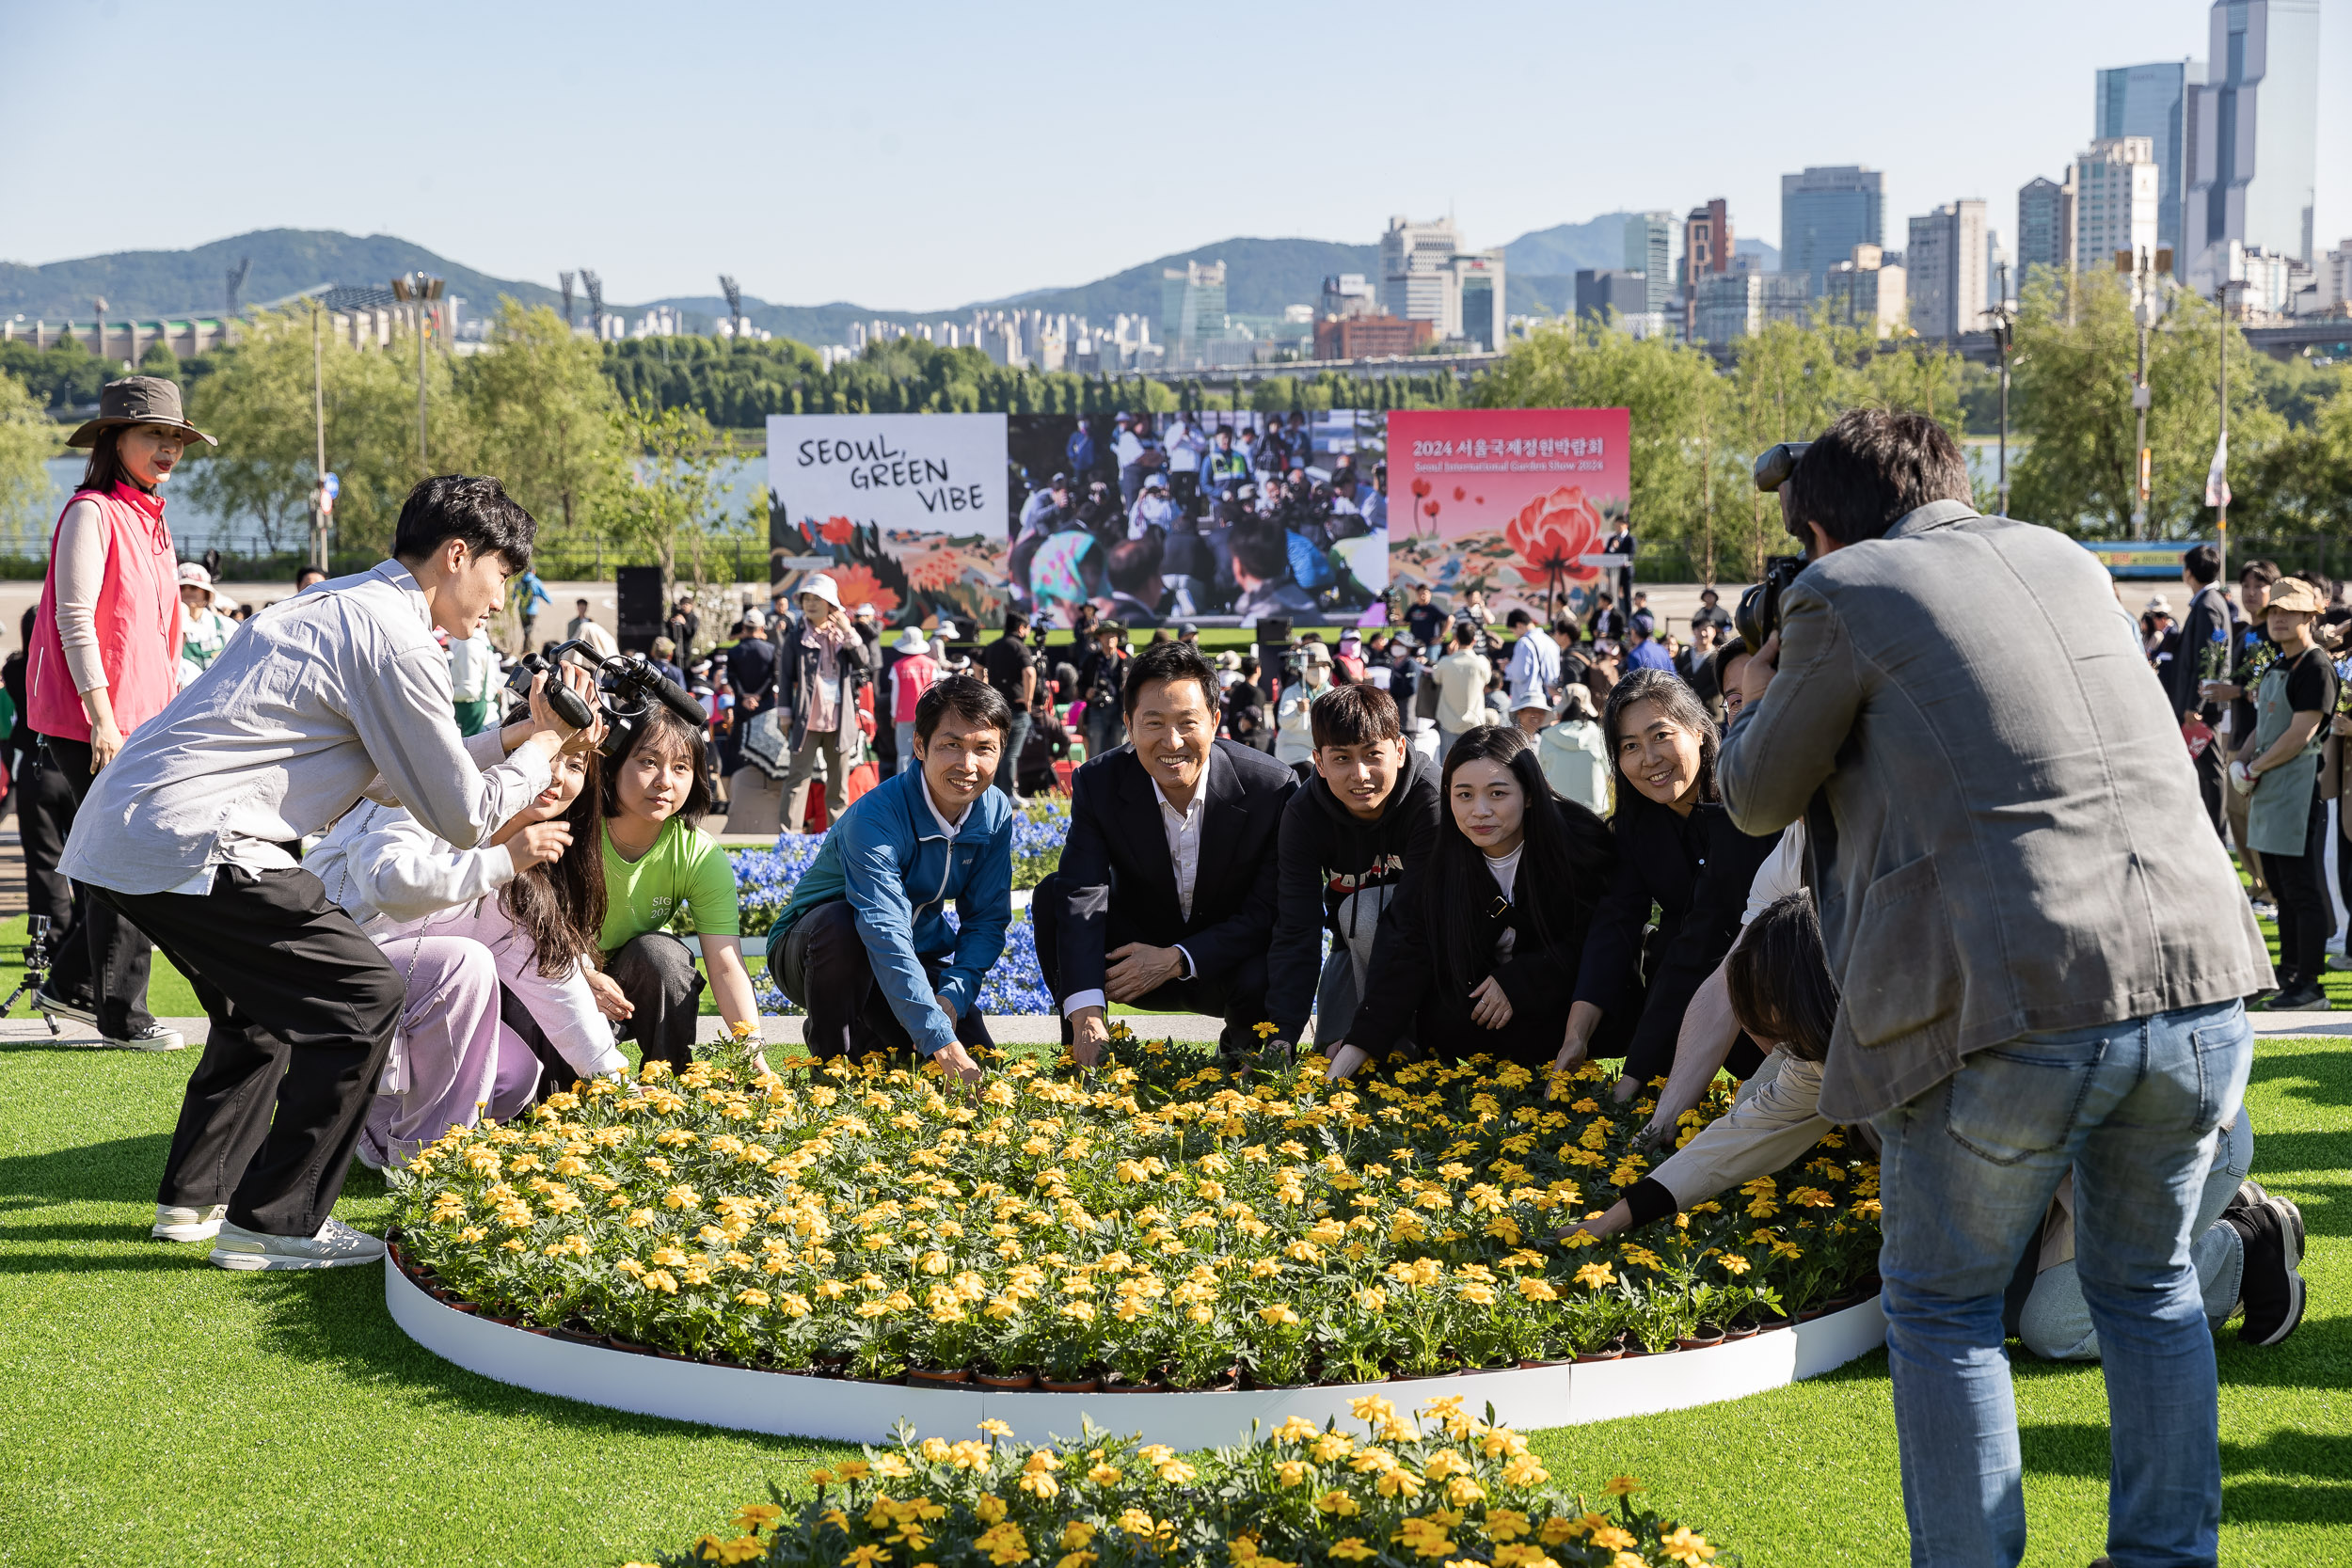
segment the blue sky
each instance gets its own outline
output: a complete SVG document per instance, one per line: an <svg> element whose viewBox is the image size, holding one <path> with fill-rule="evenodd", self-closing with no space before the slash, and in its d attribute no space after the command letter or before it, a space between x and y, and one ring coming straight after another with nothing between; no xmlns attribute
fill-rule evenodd
<svg viewBox="0 0 2352 1568"><path fill-rule="evenodd" d="M1622 207L1676 209L1725 195L1739 233L1778 241L1778 175L1810 164L1862 163L1886 171L1888 243L1901 244L1903 217L1961 196L1987 198L1995 229L2013 238L2016 186L2059 168L2089 139L2096 68L2204 54L2204 0L1972 0L1966 5L1621 1L1612 4L1142 4L570 5L162 5L141 0L0 0L0 141L17 170L51 170L0 211L0 259L39 262L116 249L178 247L274 225L398 234L495 275L552 280L559 268L596 266L616 302L712 291L722 269L768 300L936 309L1032 287L1080 282L1155 256L1242 233L1369 241L1391 213L1454 214L1475 245ZM2352 232L2352 0L2324 0L2318 229L2322 247ZM98 198L77 177L111 149L133 150L114 200Z"/></svg>

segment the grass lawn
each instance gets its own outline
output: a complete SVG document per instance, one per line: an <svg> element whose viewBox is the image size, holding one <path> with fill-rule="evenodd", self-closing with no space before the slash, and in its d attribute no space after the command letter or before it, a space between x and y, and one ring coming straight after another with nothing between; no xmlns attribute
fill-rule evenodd
<svg viewBox="0 0 2352 1568"><path fill-rule="evenodd" d="M155 1055L55 1048L44 1042L0 1044L0 1564L131 1563L609 1564L683 1544L835 1448L632 1418L511 1389L451 1367L413 1345L388 1320L375 1270L290 1275L230 1275L203 1266L200 1250L147 1241L153 1188L193 1053ZM2258 1177L2301 1204L2310 1222L2312 1311L2295 1339L2267 1353L2221 1338L2226 1563L2352 1562L2352 1041L2303 1040L2262 1044L2249 1088ZM1708 1409L1542 1433L1537 1448L1565 1482L1592 1489L1620 1471L1641 1476L1661 1504L1761 1567L1900 1563L1907 1556L1883 1354L1815 1382ZM2035 1563L2086 1564L2102 1550L2107 1452L2103 1388L2097 1369L2019 1362L2017 1381ZM340 1212L372 1229L385 1217L381 1181L356 1170ZM157 1012L183 1010L158 986Z"/></svg>

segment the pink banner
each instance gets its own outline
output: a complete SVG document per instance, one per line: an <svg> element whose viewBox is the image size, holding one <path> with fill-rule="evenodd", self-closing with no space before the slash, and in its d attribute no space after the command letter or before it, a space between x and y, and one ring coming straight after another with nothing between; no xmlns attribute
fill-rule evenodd
<svg viewBox="0 0 2352 1568"><path fill-rule="evenodd" d="M1601 580L1601 569L1591 562L1629 512L1629 409L1564 409L1398 411L1387 417L1391 582L1406 590L1424 581L1448 609L1471 589L1483 590L1497 619L1520 606L1542 617L1557 600L1579 611Z"/></svg>

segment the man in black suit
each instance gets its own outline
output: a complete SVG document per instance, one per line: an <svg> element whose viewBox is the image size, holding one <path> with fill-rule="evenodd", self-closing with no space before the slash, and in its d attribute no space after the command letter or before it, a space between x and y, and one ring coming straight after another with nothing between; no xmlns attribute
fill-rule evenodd
<svg viewBox="0 0 2352 1568"><path fill-rule="evenodd" d="M1248 746L1217 738L1217 683L1207 658L1188 643L1152 643L1129 662L1120 697L1130 742L1090 759L1074 774L1071 827L1058 870L1038 885L1031 902L1041 967L1063 1019L1063 1037L1082 1065L1092 1065L1107 1037L1106 1009L1115 1001L1152 1009L1209 1011L1224 1017L1221 1050L1231 1057L1258 1048L1254 1026L1263 1020L1268 952L1275 914L1279 823L1297 780L1290 768Z"/></svg>
<svg viewBox="0 0 2352 1568"><path fill-rule="evenodd" d="M2217 833L2224 833L2223 744L2210 734L2224 711L2222 704L2204 700L2201 685L2208 676L2207 649L2217 644L2221 651L2215 672L2226 679L2227 654L2232 627L2231 605L2217 583L2221 567L2220 551L2211 544L2201 544L2189 548L2184 556L2184 584L2191 594L2174 655L2160 674L2168 686L2170 703L2185 732L2201 721L2207 730L2194 757L2202 800Z"/></svg>

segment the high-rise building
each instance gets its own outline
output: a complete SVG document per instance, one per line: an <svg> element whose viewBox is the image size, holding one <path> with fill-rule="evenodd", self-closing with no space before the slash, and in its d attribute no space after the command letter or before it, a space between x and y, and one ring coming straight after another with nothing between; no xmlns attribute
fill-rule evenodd
<svg viewBox="0 0 2352 1568"><path fill-rule="evenodd" d="M1781 268L1787 272L1805 275L1812 293L1819 294L1829 267L1850 257L1856 244L1883 245L1883 177L1879 172L1856 166L1806 167L1802 173L1781 176Z"/></svg>
<svg viewBox="0 0 2352 1568"><path fill-rule="evenodd" d="M1725 198L1715 198L1702 206L1692 208L1684 220L1684 244L1680 273L1685 341L1706 341L1697 329L1696 302L1698 282L1706 276L1729 274L1736 245Z"/></svg>
<svg viewBox="0 0 2352 1568"><path fill-rule="evenodd" d="M1672 247L1674 218L1670 211L1650 211L1628 214L1624 237L1624 270L1645 275L1646 297L1641 311L1627 314L1661 312L1666 309L1673 297Z"/></svg>
<svg viewBox="0 0 2352 1568"><path fill-rule="evenodd" d="M2333 309L2352 301L2352 237L2341 241L2335 249L2324 253L2317 259L2315 309L2323 311Z"/></svg>
<svg viewBox="0 0 2352 1568"><path fill-rule="evenodd" d="M2096 72L2093 139L2103 141L2142 136L2152 143L2153 162L2159 171L2157 246L2173 248L2178 256L2185 195L2183 177L2186 163L2190 96L2204 78L2203 61L2185 60L2103 70Z"/></svg>
<svg viewBox="0 0 2352 1568"><path fill-rule="evenodd" d="M2181 248L2193 258L2186 269L2191 285L2208 293L2227 277L2227 241L2309 261L2313 253L2320 0L2217 0L2209 14L2209 52L2204 83L2195 87L2185 131L2186 199Z"/></svg>
<svg viewBox="0 0 2352 1568"><path fill-rule="evenodd" d="M1435 324L1440 339L1456 335L1456 323L1451 319L1451 261L1461 246L1450 219L1416 224L1400 215L1392 216L1380 243L1379 305L1385 313L1406 320L1424 320Z"/></svg>
<svg viewBox="0 0 2352 1568"><path fill-rule="evenodd" d="M1985 253L1986 292L1985 302L1987 309L1996 309L2005 303L2004 287L2013 288L2017 280L2011 274L2009 255L1996 230L1988 228L1986 231Z"/></svg>
<svg viewBox="0 0 2352 1568"><path fill-rule="evenodd" d="M1450 264L1453 322L1450 336L1457 337L1490 352L1502 348L1506 333L1504 252L1500 249L1482 252L1456 252Z"/></svg>
<svg viewBox="0 0 2352 1568"><path fill-rule="evenodd" d="M1221 334L1227 327L1226 274L1223 261L1204 263L1189 261L1183 266L1163 269L1160 324L1162 339L1168 343L1194 342Z"/></svg>
<svg viewBox="0 0 2352 1568"><path fill-rule="evenodd" d="M2016 285L2021 289L2036 267L2057 272L2071 271L2074 264L2075 197L2073 167L2070 164L2065 184L2038 176L2018 191L2016 266L2018 271Z"/></svg>
<svg viewBox="0 0 2352 1568"><path fill-rule="evenodd" d="M1326 276L1322 290L1322 315L1328 317L1349 317L1377 313L1376 292L1360 273Z"/></svg>
<svg viewBox="0 0 2352 1568"><path fill-rule="evenodd" d="M1964 199L1936 208L1930 215L1911 217L1906 256L1911 327L1921 337L1949 339L1979 329L1987 289L1985 277L1985 203L1979 199Z"/></svg>
<svg viewBox="0 0 2352 1568"><path fill-rule="evenodd" d="M1580 321L1590 319L1609 324L1613 316L1622 321L1648 313L1648 277L1645 273L1630 270L1587 269L1575 273L1575 312Z"/></svg>
<svg viewBox="0 0 2352 1568"><path fill-rule="evenodd" d="M1771 322L1787 321L1802 325L1809 320L1811 294L1808 277L1796 272L1768 272L1740 268L1725 273L1702 275L1693 293L1694 341L1724 342L1759 333Z"/></svg>
<svg viewBox="0 0 2352 1568"><path fill-rule="evenodd" d="M1906 268L1876 244L1857 244L1849 260L1833 264L1825 277L1822 293L1832 322L1840 325L1869 327L1880 340L1893 336L1903 325L1907 303Z"/></svg>
<svg viewBox="0 0 2352 1568"><path fill-rule="evenodd" d="M2075 254L2078 270L2103 270L2113 265L2116 254L2128 251L2136 260L2145 251L2152 261L2159 243L2160 176L2152 141L2142 135L2095 141L2072 166L2075 193Z"/></svg>

